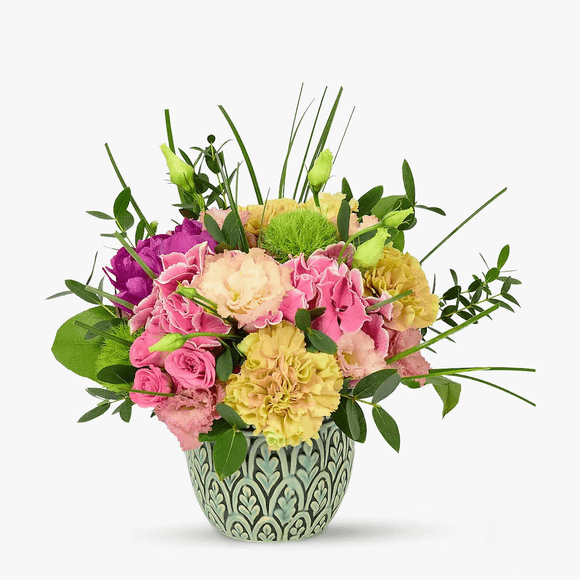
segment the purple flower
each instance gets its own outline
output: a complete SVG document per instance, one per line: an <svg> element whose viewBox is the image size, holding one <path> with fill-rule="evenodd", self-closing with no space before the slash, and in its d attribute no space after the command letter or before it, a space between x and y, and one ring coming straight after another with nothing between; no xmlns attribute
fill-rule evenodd
<svg viewBox="0 0 580 580"><path fill-rule="evenodd" d="M201 223L190 219L184 219L183 223L177 226L172 234L158 234L147 239L139 241L135 249L138 255L157 276L163 271L161 256L175 252L185 253L197 244L207 241L209 246L213 250L217 243L207 231L203 231ZM112 284L117 291L116 295L120 298L136 305L151 293L153 286L153 281L123 246L111 260L111 267L104 269ZM130 312L128 308L121 306L125 311ZM109 274L113 274L114 280Z"/></svg>

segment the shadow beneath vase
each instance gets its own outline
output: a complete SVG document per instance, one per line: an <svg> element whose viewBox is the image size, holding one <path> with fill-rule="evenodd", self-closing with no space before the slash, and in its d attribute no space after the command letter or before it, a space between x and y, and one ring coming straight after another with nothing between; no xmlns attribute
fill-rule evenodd
<svg viewBox="0 0 580 580"><path fill-rule="evenodd" d="M355 544L359 542L367 544L374 541L390 541L394 542L409 541L420 541L452 535L457 532L457 527L435 522L405 521L385 521L369 519L365 520L346 520L332 521L324 531L318 535L299 541L301 545L309 544L314 541L317 545L331 544L335 546L343 542L349 545ZM133 536L137 541L148 544L195 547L201 545L207 548L211 546L247 547L248 543L232 539L223 535L207 522L201 521L193 524L184 524L172 526L141 528L134 530ZM297 542L281 542L276 545L296 545ZM252 542L253 545L274 545L269 543Z"/></svg>

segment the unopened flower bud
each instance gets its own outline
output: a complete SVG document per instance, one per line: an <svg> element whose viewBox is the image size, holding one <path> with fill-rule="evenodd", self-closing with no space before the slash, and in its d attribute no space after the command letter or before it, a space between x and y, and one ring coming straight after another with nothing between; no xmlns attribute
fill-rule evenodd
<svg viewBox="0 0 580 580"><path fill-rule="evenodd" d="M353 264L355 268L364 269L374 268L381 257L385 243L389 235L387 228L379 228L373 237L360 245L354 253Z"/></svg>
<svg viewBox="0 0 580 580"><path fill-rule="evenodd" d="M308 175L308 180L313 193L317 194L328 180L331 174L333 155L328 148L320 153Z"/></svg>
<svg viewBox="0 0 580 580"><path fill-rule="evenodd" d="M195 186L193 180L194 171L192 167L178 157L163 143L160 147L165 157L169 171L171 182L188 192L195 192Z"/></svg>

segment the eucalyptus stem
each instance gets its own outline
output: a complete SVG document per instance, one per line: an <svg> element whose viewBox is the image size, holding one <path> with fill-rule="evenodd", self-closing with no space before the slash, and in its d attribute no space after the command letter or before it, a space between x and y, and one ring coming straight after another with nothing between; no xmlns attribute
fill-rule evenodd
<svg viewBox="0 0 580 580"><path fill-rule="evenodd" d="M503 295L499 293L492 296L487 297L477 302L464 307L454 311L445 317L449 317L473 307L497 298ZM436 319L436 322L442 320L442 318L440 317Z"/></svg>
<svg viewBox="0 0 580 580"><path fill-rule="evenodd" d="M345 398L351 399L360 403L363 403L371 406L375 408L379 408L381 407L378 403L374 403L371 401L367 401L363 399L358 398L351 395L348 395L344 393L340 393L341 396Z"/></svg>
<svg viewBox="0 0 580 580"><path fill-rule="evenodd" d="M137 253L134 248L131 247L123 237L122 235L117 232L116 231L113 235L123 246L133 258L141 267L148 276L154 281L157 277L155 274L150 268Z"/></svg>
<svg viewBox="0 0 580 580"><path fill-rule="evenodd" d="M499 308L499 304L497 304L492 307L480 313L469 320L440 334L432 339L426 341L399 353L387 359L385 363L390 364L431 345L442 339L447 337L462 329L493 312Z"/></svg>

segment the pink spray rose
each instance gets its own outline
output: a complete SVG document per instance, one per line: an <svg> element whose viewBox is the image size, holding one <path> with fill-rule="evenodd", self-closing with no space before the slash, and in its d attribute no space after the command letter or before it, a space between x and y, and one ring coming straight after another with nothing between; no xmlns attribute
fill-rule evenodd
<svg viewBox="0 0 580 580"><path fill-rule="evenodd" d="M163 335L155 334L146 331L134 341L130 348L130 361L133 366L138 367L144 367L150 365L158 367L163 367L168 354L167 352L149 351L149 347L154 345L161 339Z"/></svg>
<svg viewBox="0 0 580 580"><path fill-rule="evenodd" d="M179 440L181 447L184 451L198 448L200 444L198 437L199 433L206 433L210 431L214 419L220 418L215 409L216 405L224 399L224 389L218 384L209 389L183 390L174 396L169 397L155 408L155 413L159 419L166 424L169 429Z"/></svg>
<svg viewBox="0 0 580 580"><path fill-rule="evenodd" d="M170 377L160 369L151 365L149 368L141 368L136 372L133 389L147 391L155 393L172 393L172 382ZM139 406L144 408L149 407L154 407L169 398L161 395L152 395L148 394L131 392L130 397L133 402Z"/></svg>
<svg viewBox="0 0 580 580"><path fill-rule="evenodd" d="M208 389L214 384L216 376L215 369L215 356L210 352L201 348L195 343L195 339L190 339L180 348L170 353L165 362L165 366L167 371L171 376L178 387L178 391L190 389Z"/></svg>

